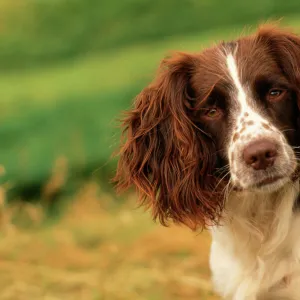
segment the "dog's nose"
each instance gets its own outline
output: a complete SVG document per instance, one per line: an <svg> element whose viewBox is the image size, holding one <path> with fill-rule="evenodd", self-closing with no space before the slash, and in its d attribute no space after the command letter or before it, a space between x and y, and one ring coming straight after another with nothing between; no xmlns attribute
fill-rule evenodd
<svg viewBox="0 0 300 300"><path fill-rule="evenodd" d="M258 170L264 170L273 165L276 158L277 154L276 144L274 142L266 140L267 139L263 139L254 142L248 145L244 150L243 154L243 158L246 164L252 167L253 169Z"/></svg>

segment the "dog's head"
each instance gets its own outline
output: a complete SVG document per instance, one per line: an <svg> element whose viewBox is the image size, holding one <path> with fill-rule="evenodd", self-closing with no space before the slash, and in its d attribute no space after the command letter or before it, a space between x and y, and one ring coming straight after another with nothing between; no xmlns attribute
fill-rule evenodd
<svg viewBox="0 0 300 300"><path fill-rule="evenodd" d="M116 179L121 190L133 185L138 189L142 202L153 209L154 216L164 224L170 219L194 228L201 227L218 222L224 203L224 191L227 183L240 190L257 191L268 193L276 190L292 179L297 167L297 149L300 131L298 126L300 97L300 38L291 33L265 26L254 35L242 38L229 43L222 43L217 46L195 54L177 53L163 61L155 80L137 96L134 105L124 122L124 143L121 149Z"/></svg>

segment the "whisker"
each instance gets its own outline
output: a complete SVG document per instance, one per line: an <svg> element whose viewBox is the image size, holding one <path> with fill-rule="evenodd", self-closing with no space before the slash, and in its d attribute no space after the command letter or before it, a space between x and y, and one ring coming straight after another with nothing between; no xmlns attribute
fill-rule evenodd
<svg viewBox="0 0 300 300"><path fill-rule="evenodd" d="M290 129L292 128L289 129L281 130L282 134L284 132L293 131L297 131L294 129Z"/></svg>
<svg viewBox="0 0 300 300"><path fill-rule="evenodd" d="M225 188L224 197L224 199L228 199L229 195L233 189L234 187L232 183L232 182L231 178Z"/></svg>
<svg viewBox="0 0 300 300"><path fill-rule="evenodd" d="M218 182L216 186L213 191L214 193L215 191L225 177L231 173L229 171L227 172L226 173Z"/></svg>
<svg viewBox="0 0 300 300"><path fill-rule="evenodd" d="M221 174L225 171L229 171L229 166L230 168L229 164L228 164L220 168L218 168L216 169L216 173L220 173Z"/></svg>
<svg viewBox="0 0 300 300"><path fill-rule="evenodd" d="M223 149L220 149L214 152L214 154L217 154L218 153L226 150L226 148L221 148Z"/></svg>

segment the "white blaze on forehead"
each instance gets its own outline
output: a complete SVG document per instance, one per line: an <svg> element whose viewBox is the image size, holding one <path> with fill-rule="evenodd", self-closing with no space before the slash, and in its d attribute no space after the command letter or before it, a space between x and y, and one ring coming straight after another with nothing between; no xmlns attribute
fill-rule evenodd
<svg viewBox="0 0 300 300"><path fill-rule="evenodd" d="M248 144L259 136L266 136L269 134L267 129L263 127L263 124L268 124L269 122L262 116L260 111L256 106L251 95L249 88L245 89L244 88L240 80L238 67L235 59L233 53L228 53L226 59L227 71L235 87L235 91L236 95L231 98L238 104L239 108L235 117L234 124L235 122L234 130L232 136L233 141L230 145L230 149L231 151L236 143ZM235 133L241 130L243 127L243 139L239 138L234 139ZM269 125L270 129L274 129L273 126ZM251 124L248 123L252 120Z"/></svg>
<svg viewBox="0 0 300 300"><path fill-rule="evenodd" d="M237 96L235 99L239 104L241 109L240 114L241 117L243 113L247 112L249 116L248 118L249 120L253 120L256 124L256 126L260 126L262 122L266 122L266 121L260 113L255 107L255 105L253 101L251 101L251 96L246 93L243 87L239 77L238 68L234 57L231 53L227 55L226 60L228 71L231 78L237 90Z"/></svg>
<svg viewBox="0 0 300 300"><path fill-rule="evenodd" d="M246 99L246 94L239 79L239 76L237 66L234 58L232 54L229 54L226 59L227 61L227 65L229 72L230 75L238 91L238 100L241 106L242 110L242 111L246 111L248 108L249 110Z"/></svg>

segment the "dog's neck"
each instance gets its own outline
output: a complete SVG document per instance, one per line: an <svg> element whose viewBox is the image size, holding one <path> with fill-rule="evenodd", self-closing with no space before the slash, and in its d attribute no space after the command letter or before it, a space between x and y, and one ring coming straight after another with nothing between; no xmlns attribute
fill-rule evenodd
<svg viewBox="0 0 300 300"><path fill-rule="evenodd" d="M230 230L235 245L239 245L238 249L244 246L253 252L262 251L266 254L280 246L283 240L287 237L293 217L295 205L297 201L299 193L299 182L290 182L278 191L271 193L258 193L242 191L238 192L232 192L228 197L225 207L225 211L222 231L229 233Z"/></svg>
<svg viewBox="0 0 300 300"><path fill-rule="evenodd" d="M227 199L222 224L212 229L213 241L211 259L213 272L216 277L215 281L221 288L223 294L231 296L231 299L266 299L265 297L257 298L259 291L272 287L276 288L280 284L289 276L299 270L294 261L300 257L300 243L297 238L300 224L300 212L294 208L299 194L299 181L291 182L278 191L268 194L244 192L232 192ZM223 279L225 273L230 277L229 283L225 288ZM254 297L246 298L245 295Z"/></svg>

